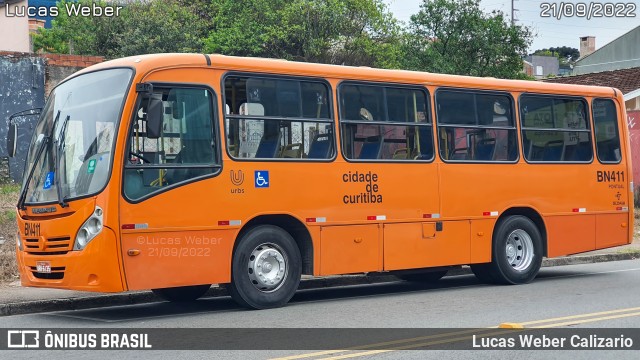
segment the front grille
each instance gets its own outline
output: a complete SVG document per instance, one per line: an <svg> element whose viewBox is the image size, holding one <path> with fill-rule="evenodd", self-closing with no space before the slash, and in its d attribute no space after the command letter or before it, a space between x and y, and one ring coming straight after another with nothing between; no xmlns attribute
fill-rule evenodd
<svg viewBox="0 0 640 360"><path fill-rule="evenodd" d="M44 239L42 238L25 238L25 250L26 252L38 255L62 255L67 253L70 249L72 245L70 236L64 236L62 237L53 237Z"/></svg>
<svg viewBox="0 0 640 360"><path fill-rule="evenodd" d="M51 273L42 273L37 271L37 267L31 266L29 267L34 277L41 279L56 280L60 280L64 278L64 274L66 267L62 266L63 267L52 267L51 269Z"/></svg>

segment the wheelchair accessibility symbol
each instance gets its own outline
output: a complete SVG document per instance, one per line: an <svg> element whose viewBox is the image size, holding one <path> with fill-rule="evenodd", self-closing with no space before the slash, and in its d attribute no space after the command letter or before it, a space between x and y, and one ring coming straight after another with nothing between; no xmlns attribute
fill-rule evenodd
<svg viewBox="0 0 640 360"><path fill-rule="evenodd" d="M52 186L54 182L54 172L48 172L46 175L45 180L43 185L43 189L46 190L50 189Z"/></svg>
<svg viewBox="0 0 640 360"><path fill-rule="evenodd" d="M269 186L269 171L259 170L255 171L254 182L256 188L268 188Z"/></svg>

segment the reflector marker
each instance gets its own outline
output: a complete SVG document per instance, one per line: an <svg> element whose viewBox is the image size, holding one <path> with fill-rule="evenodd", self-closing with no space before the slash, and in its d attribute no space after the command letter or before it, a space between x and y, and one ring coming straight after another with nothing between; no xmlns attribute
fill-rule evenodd
<svg viewBox="0 0 640 360"><path fill-rule="evenodd" d="M423 218L433 218L435 219L440 218L440 214L436 213L434 214L423 214Z"/></svg>
<svg viewBox="0 0 640 360"><path fill-rule="evenodd" d="M148 225L147 223L144 223L140 224L124 224L120 227L124 230L141 229L148 229Z"/></svg>
<svg viewBox="0 0 640 360"><path fill-rule="evenodd" d="M490 211L486 212L483 212L483 216L490 216L494 217L499 215L499 212L497 211Z"/></svg>
<svg viewBox="0 0 640 360"><path fill-rule="evenodd" d="M313 218L313 217L311 218L306 218L306 222L311 223L322 223L326 222L326 217L317 217Z"/></svg>
<svg viewBox="0 0 640 360"><path fill-rule="evenodd" d="M628 211L628 207L617 207L616 210L619 211Z"/></svg>
<svg viewBox="0 0 640 360"><path fill-rule="evenodd" d="M584 213L586 212L586 208L574 208L573 207L572 212L577 213Z"/></svg>
<svg viewBox="0 0 640 360"><path fill-rule="evenodd" d="M367 220L386 220L386 215L373 215L371 216L367 216Z"/></svg>
<svg viewBox="0 0 640 360"><path fill-rule="evenodd" d="M241 220L221 220L223 221L218 221L218 225L221 226L238 226L242 224Z"/></svg>

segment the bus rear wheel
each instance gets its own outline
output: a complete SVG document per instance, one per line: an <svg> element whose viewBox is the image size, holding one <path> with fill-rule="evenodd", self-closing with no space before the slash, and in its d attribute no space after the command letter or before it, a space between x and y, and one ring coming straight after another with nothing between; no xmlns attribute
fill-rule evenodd
<svg viewBox="0 0 640 360"><path fill-rule="evenodd" d="M523 284L532 281L537 275L541 266L543 254L542 237L538 228L530 219L524 216L514 215L500 220L496 226L493 239L492 260L490 264L476 265L473 271L480 280L505 284Z"/></svg>
<svg viewBox="0 0 640 360"><path fill-rule="evenodd" d="M231 296L238 304L251 309L262 309L280 307L286 304L293 296L299 285L302 270L300 252L296 243L289 233L277 226L261 225L250 230L241 238L234 252L232 263L232 279L229 289Z"/></svg>
<svg viewBox="0 0 640 360"><path fill-rule="evenodd" d="M167 288L157 289L153 289L152 292L163 299L168 301L175 302L180 302L193 301L201 297L207 292L211 285L207 284L208 285L202 285L190 286Z"/></svg>

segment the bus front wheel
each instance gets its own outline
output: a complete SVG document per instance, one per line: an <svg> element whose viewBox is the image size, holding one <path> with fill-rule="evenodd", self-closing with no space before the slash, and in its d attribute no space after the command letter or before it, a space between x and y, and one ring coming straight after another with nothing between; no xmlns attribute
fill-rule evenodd
<svg viewBox="0 0 640 360"><path fill-rule="evenodd" d="M524 216L514 215L503 219L498 222L494 234L492 254L492 263L472 266L472 270L481 281L508 284L523 284L532 281L537 275L542 263L543 251L542 237L538 228L530 219Z"/></svg>
<svg viewBox="0 0 640 360"><path fill-rule="evenodd" d="M253 309L262 309L279 307L285 305L293 296L298 287L301 276L301 255L296 243L289 233L277 226L261 225L250 230L241 238L234 252L232 263L232 279L229 289L232 298L242 306Z"/></svg>

